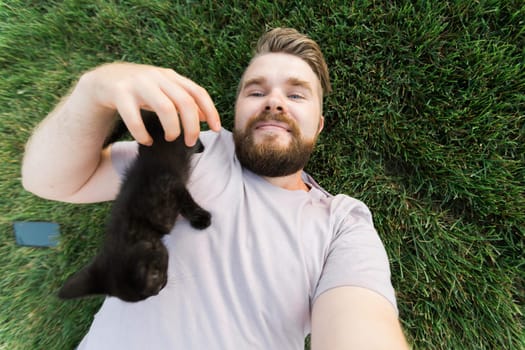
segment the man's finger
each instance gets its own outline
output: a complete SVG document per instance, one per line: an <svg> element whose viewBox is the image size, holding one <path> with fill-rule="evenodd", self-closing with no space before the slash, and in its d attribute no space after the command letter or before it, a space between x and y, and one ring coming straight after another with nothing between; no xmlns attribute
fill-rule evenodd
<svg viewBox="0 0 525 350"><path fill-rule="evenodd" d="M149 146L153 143L153 140L147 131L144 125L140 112L140 110L137 106L136 102L128 99L127 103L125 98L119 100L122 101L117 105L117 109L122 119L126 125L130 133L136 141L144 145Z"/></svg>
<svg viewBox="0 0 525 350"><path fill-rule="evenodd" d="M220 131L221 125L220 118L217 110L210 96L206 90L191 80L181 75L170 69L168 69L167 72L168 76L179 84L192 96L196 103L198 107L204 115L205 119L200 121L206 121L212 130L216 131Z"/></svg>
<svg viewBox="0 0 525 350"><path fill-rule="evenodd" d="M185 144L192 147L196 142L200 131L199 116L199 109L193 97L183 88L176 84L164 84L163 91L175 105L176 108L179 113L180 123L184 131Z"/></svg>

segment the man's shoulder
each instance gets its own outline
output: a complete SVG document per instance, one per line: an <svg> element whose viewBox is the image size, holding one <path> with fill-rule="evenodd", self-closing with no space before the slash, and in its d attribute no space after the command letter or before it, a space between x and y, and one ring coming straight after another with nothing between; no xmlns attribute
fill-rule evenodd
<svg viewBox="0 0 525 350"><path fill-rule="evenodd" d="M200 135L200 139L204 147L204 159L208 159L208 161L214 162L218 162L224 165L224 162L228 162L231 161L235 153L235 148L232 133L226 129L222 129L218 132L209 130L201 132Z"/></svg>
<svg viewBox="0 0 525 350"><path fill-rule="evenodd" d="M349 195L341 193L334 196L334 201L341 211L344 211L357 213L361 213L366 216L371 215L369 207L362 201Z"/></svg>
<svg viewBox="0 0 525 350"><path fill-rule="evenodd" d="M221 128L218 132L210 130L203 131L200 133L200 137L201 141L204 145L204 146L219 142L234 146L233 145L233 139L232 132L225 129Z"/></svg>
<svg viewBox="0 0 525 350"><path fill-rule="evenodd" d="M349 209L352 208L359 208L365 210L369 210L366 204L360 200L349 195L344 193L339 193L333 194L320 185L311 175L306 172L302 172L302 179L311 187L316 190L328 201L333 205L342 210L345 208Z"/></svg>

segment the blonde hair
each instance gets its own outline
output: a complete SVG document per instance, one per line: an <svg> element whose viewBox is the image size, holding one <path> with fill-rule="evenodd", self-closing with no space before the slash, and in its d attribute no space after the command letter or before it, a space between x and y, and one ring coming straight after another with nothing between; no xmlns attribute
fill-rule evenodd
<svg viewBox="0 0 525 350"><path fill-rule="evenodd" d="M323 55L318 44L314 40L292 28L275 28L265 33L258 41L253 59L260 55L268 53L284 53L293 55L300 58L308 64L319 79L324 94L331 93L331 87L328 68Z"/></svg>
<svg viewBox="0 0 525 350"><path fill-rule="evenodd" d="M267 32L261 36L257 43L253 58L251 59L250 63L256 58L261 55L269 53L284 53L293 55L305 61L311 68L319 80L323 95L330 93L332 90L327 65L319 46L314 40L292 28L276 28ZM242 77L237 89L237 95L238 97L244 81Z"/></svg>

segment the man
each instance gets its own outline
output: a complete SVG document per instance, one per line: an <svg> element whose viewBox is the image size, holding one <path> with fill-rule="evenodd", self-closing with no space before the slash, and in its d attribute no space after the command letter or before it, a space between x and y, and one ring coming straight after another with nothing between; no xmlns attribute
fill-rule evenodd
<svg viewBox="0 0 525 350"><path fill-rule="evenodd" d="M212 213L212 225L204 231L193 230L182 217L165 240L170 256L168 284L158 295L137 303L127 303L107 297L79 349L303 349L305 335L311 332L311 349L407 349L400 327L386 254L375 230L367 206L345 195L330 196L303 170L323 125L322 106L323 94L330 90L327 68L320 49L314 41L292 29L279 28L266 33L259 41L256 53L243 75L238 90L233 134L221 128L218 114L210 97L202 87L169 69L122 63L103 65L83 75L72 91L40 125L28 143L22 171L24 187L45 198L77 203L112 200L118 192L120 177L136 154L137 143L123 141L101 151L104 139L111 129L117 110L137 142L148 145L152 142L140 119L139 108L154 110L161 119L167 140L174 140L183 128L186 145L193 145L200 135L206 151L193 157L189 188L197 202ZM199 121L207 122L211 130L200 134Z"/></svg>

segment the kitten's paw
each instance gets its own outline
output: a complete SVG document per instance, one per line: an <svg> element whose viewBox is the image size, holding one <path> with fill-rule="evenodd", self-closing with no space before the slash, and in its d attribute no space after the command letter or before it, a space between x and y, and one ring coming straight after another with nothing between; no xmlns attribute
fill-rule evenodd
<svg viewBox="0 0 525 350"><path fill-rule="evenodd" d="M192 214L190 218L188 218L192 227L196 228L201 230L207 228L211 223L211 214L207 211L203 209L199 209L193 213Z"/></svg>

